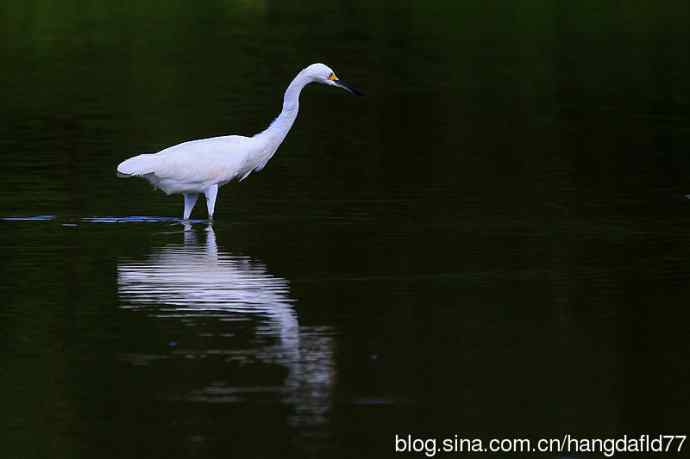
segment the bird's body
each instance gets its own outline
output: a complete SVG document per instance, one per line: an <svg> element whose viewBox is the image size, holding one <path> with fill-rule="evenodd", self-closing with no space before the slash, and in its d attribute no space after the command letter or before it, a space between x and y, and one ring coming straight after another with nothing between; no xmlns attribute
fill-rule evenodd
<svg viewBox="0 0 690 459"><path fill-rule="evenodd" d="M255 171L260 171L273 156L291 128L297 116L299 108L299 96L303 87L312 82L318 82L342 87L352 92L357 93L336 78L331 69L322 64L313 64L300 72L288 87L284 95L283 108L280 114L267 129L251 137L232 135L184 142L165 149L157 153L134 156L120 163L117 168L118 175L127 177L136 176L144 178L167 194L183 194L185 199L184 219L188 219L199 194L203 193L206 197L209 218L213 217L215 202L219 187L233 180L242 180Z"/></svg>
<svg viewBox="0 0 690 459"><path fill-rule="evenodd" d="M253 138L240 136L224 136L185 142L165 149L157 153L139 155L122 162L118 167L118 172L123 175L136 175L144 178L167 194L199 193L216 184L223 185L237 178L242 178L251 172L257 159L265 155L265 148Z"/></svg>

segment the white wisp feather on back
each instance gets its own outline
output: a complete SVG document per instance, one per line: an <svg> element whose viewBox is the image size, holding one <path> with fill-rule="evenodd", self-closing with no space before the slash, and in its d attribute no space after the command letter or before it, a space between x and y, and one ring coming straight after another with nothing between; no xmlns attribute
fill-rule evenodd
<svg viewBox="0 0 690 459"><path fill-rule="evenodd" d="M156 154L142 154L130 158L120 163L117 167L118 175L122 177L137 176L141 176L155 172L156 164L159 158L154 155Z"/></svg>

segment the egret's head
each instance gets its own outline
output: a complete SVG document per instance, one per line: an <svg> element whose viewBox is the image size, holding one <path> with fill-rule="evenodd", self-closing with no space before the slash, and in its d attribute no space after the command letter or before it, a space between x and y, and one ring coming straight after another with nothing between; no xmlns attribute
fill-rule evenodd
<svg viewBox="0 0 690 459"><path fill-rule="evenodd" d="M339 79L331 68L324 64L318 63L317 64L313 64L306 68L305 71L311 77L312 81L323 84L340 87L355 95L362 95L362 93L350 85Z"/></svg>

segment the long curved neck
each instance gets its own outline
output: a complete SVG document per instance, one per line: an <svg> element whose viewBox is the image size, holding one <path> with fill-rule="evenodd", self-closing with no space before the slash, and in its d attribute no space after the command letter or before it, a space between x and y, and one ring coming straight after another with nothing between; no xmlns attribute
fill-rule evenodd
<svg viewBox="0 0 690 459"><path fill-rule="evenodd" d="M297 116L299 109L299 98L301 90L312 81L301 71L292 81L285 92L283 102L282 110L278 117L272 122L268 128L257 135L264 136L268 138L271 142L275 142L276 148L284 139L291 128Z"/></svg>

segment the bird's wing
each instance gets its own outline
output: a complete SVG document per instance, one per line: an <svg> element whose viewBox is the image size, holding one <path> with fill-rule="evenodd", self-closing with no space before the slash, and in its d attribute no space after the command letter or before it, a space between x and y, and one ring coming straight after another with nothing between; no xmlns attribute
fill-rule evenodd
<svg viewBox="0 0 690 459"><path fill-rule="evenodd" d="M236 136L224 136L187 142L168 148L156 154L158 163L153 173L159 178L170 179L187 182L200 182L213 181L218 182L231 180L243 172L243 165L252 147L248 137Z"/></svg>

